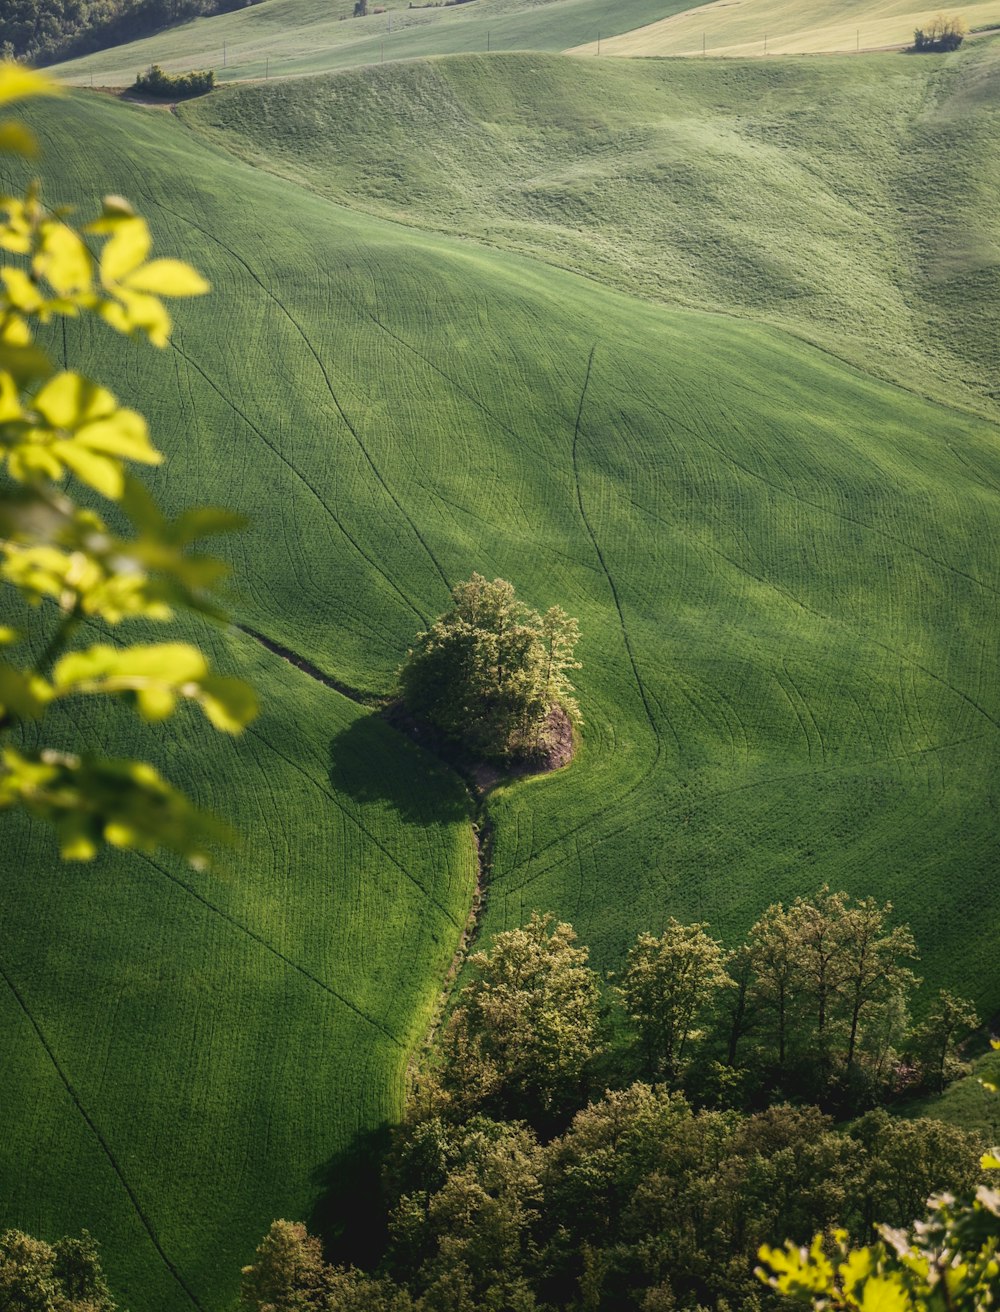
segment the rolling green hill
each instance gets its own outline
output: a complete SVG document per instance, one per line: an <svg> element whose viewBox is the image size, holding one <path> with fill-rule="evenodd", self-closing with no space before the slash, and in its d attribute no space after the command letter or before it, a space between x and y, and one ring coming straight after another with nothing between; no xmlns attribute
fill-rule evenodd
<svg viewBox="0 0 1000 1312"><path fill-rule="evenodd" d="M69 354L144 408L171 462L156 483L169 505L213 500L249 514L255 526L231 547L237 619L352 687L385 692L413 631L446 606L448 585L477 570L510 578L531 606L561 605L581 620L583 745L569 770L504 786L490 802L496 843L483 933L521 922L537 906L572 920L600 966L615 967L636 930L694 918L735 939L771 901L830 884L893 900L923 946L922 974L997 1008L994 929L1000 909L994 784L1000 717L996 671L1000 465L996 426L878 381L770 325L648 303L535 260L366 216L235 160L172 116L82 94L36 114L53 191L63 200L121 191L149 216L162 249L188 257L213 279L214 296L183 308L173 346L163 353L125 349L91 325L69 328ZM215 639L223 666L254 670L267 710L238 743L137 732L130 721L81 725L109 750L148 752L198 796L232 814L247 842L227 873L196 878L165 861L111 855L91 870L57 870L44 837L5 825L5 915L0 935L7 1045L0 1073L8 1115L0 1172L16 1183L0 1218L50 1236L86 1224L105 1244L110 1272L133 1312L224 1307L255 1238L274 1214L308 1212L352 1140L398 1110L404 1063L424 1024L471 899L472 853L465 798L456 781L372 716L243 636Z"/></svg>
<svg viewBox="0 0 1000 1312"><path fill-rule="evenodd" d="M140 69L156 62L169 71L213 67L222 80L294 76L373 63L471 51L560 50L651 23L686 7L687 0L488 0L414 7L392 0L364 18L352 19L353 2L340 0L267 0L251 8L195 21L148 38L57 65L53 71L64 80L82 85L129 86Z"/></svg>
<svg viewBox="0 0 1000 1312"><path fill-rule="evenodd" d="M860 367L952 403L995 409L1000 358L1000 250L993 216L1000 193L1000 46L989 42L949 60L874 56L851 60L697 61L579 61L547 55L477 56L380 68L252 88L232 88L178 108L183 121L261 167L375 214L535 254L648 298L734 313L790 329Z"/></svg>

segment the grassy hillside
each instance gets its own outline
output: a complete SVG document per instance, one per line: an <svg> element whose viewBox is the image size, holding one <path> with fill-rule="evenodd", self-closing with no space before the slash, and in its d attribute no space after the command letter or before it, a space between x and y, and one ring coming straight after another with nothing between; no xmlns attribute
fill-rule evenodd
<svg viewBox="0 0 1000 1312"><path fill-rule="evenodd" d="M686 6L687 0L496 0L474 0L470 3L410 8L397 0L379 6L387 11L360 19L351 18L354 0L268 0L252 8L187 24L148 38L55 66L56 75L72 83L117 86L132 85L138 70L154 62L171 71L212 66L222 80L294 76L373 63L472 51L559 50L651 23Z"/></svg>
<svg viewBox="0 0 1000 1312"><path fill-rule="evenodd" d="M923 945L923 974L997 1008L994 929L1000 909L994 791L1000 711L996 674L1000 461L996 428L875 381L773 328L647 304L537 262L364 217L207 147L172 116L83 95L37 114L53 191L70 200L105 189L129 195L150 217L161 245L207 271L216 294L186 308L170 351L125 350L93 327L70 327L69 352L145 408L172 462L156 481L169 504L212 499L250 514L255 527L232 547L238 618L351 685L384 691L414 630L446 605L448 585L476 570L511 578L531 606L559 603L581 620L583 748L570 770L506 787L492 804L496 847L484 934L521 921L536 906L572 919L602 967L616 966L635 931L694 917L735 938L771 900L830 884L893 899ZM227 877L193 879L167 863L110 856L92 871L55 870L47 842L5 825L5 920L0 936L6 1022L2 1175L17 1182L0 1219L52 1235L85 1223L106 1243L111 1271L133 1312L223 1304L256 1235L272 1215L306 1212L333 1155L398 1104L400 1073L469 904L471 855L463 799L455 784L369 716L243 638L219 638L224 666L256 665L267 713L243 742L149 740L127 725L82 725L113 750L149 750L200 797L224 807L248 836Z"/></svg>
<svg viewBox="0 0 1000 1312"><path fill-rule="evenodd" d="M988 42L951 59L874 56L848 60L741 62L578 61L547 55L476 56L395 66L256 88L232 88L178 109L185 122L254 163L373 213L539 255L645 297L743 315L788 328L867 369L953 403L994 408L1000 360L1000 249L993 219L1000 197L1000 45Z"/></svg>
<svg viewBox="0 0 1000 1312"><path fill-rule="evenodd" d="M602 45L602 53L629 56L699 55L705 50L714 55L747 57L765 55L856 51L912 43L914 29L925 26L941 10L916 0L782 0L742 0L738 6L721 0L675 16L666 16L644 28L624 34ZM1000 4L995 0L971 0L959 10L969 27L1000 23ZM596 53L596 45L582 45L578 53Z"/></svg>
<svg viewBox="0 0 1000 1312"><path fill-rule="evenodd" d="M91 867L59 867L49 833L3 819L4 922L0 938L0 1011L5 1039L0 1094L6 1113L0 1168L5 1183L0 1219L51 1237L87 1225L102 1239L116 1291L131 1310L226 1306L242 1261L275 1213L309 1214L330 1186L325 1169L361 1135L399 1114L408 1054L421 1037L469 905L473 859L461 792L421 754L345 700L245 640L217 638L212 645L222 666L248 671L263 697L265 713L243 739L229 744L188 722L165 738L96 712L56 729L68 747L90 739L117 753L136 751L156 760L201 800L230 816L245 840L219 871L199 876L167 857L107 856ZM332 752L353 783L350 793L329 782Z"/></svg>

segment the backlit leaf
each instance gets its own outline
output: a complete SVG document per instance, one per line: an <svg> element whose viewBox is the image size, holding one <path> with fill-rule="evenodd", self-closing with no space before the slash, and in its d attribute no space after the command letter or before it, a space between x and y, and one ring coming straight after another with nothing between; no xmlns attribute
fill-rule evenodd
<svg viewBox="0 0 1000 1312"><path fill-rule="evenodd" d="M110 235L102 250L100 260L101 278L105 286L119 282L144 262L151 248L151 238L146 221L137 216L118 218L104 226L110 229ZM102 231L102 225L100 221L90 226L90 231Z"/></svg>
<svg viewBox="0 0 1000 1312"><path fill-rule="evenodd" d="M0 104L40 96L58 96L64 94L63 88L47 76L13 61L0 62Z"/></svg>
<svg viewBox="0 0 1000 1312"><path fill-rule="evenodd" d="M206 294L210 289L208 282L188 264L174 259L159 259L143 265L125 279L126 285L135 290L162 296L192 296Z"/></svg>

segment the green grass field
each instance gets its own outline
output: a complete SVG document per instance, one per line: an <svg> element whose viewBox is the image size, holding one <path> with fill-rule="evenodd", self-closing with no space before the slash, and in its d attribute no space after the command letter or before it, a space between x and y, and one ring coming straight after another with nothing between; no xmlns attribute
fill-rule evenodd
<svg viewBox="0 0 1000 1312"><path fill-rule="evenodd" d="M1000 256L992 205L1000 186L1000 45L987 42L952 59L876 56L847 60L777 60L764 62L572 60L548 55L468 56L220 92L178 108L184 122L260 166L377 215L531 253L650 299L734 313L791 330L864 368L951 403L995 410L1000 354L997 314Z"/></svg>
<svg viewBox="0 0 1000 1312"><path fill-rule="evenodd" d="M505 786L490 802L496 842L484 937L545 908L573 921L601 968L615 967L636 931L695 917L734 940L771 901L830 885L891 899L922 945L921 972L996 1011L995 928L1000 914L995 793L1000 706L996 672L1000 463L996 424L968 413L991 397L972 363L952 409L876 379L768 323L656 304L528 257L364 214L231 157L191 111L184 119L84 94L35 114L52 194L77 202L102 191L123 192L150 218L161 250L193 260L214 282L214 296L182 307L172 348L123 349L96 328L70 326L69 355L144 409L172 463L154 481L168 505L214 500L250 515L254 527L231 546L237 618L350 686L384 692L413 632L446 605L449 585L477 570L510 578L531 606L561 605L581 620L582 750L569 770ZM144 752L244 830L245 847L226 872L194 877L169 861L113 856L91 869L59 869L45 836L4 823L6 894L0 949L8 1042L0 1077L8 1119L0 1159L6 1190L0 1219L51 1236L86 1224L104 1244L113 1281L132 1312L225 1308L257 1236L274 1215L304 1215L317 1203L330 1159L399 1109L404 1062L421 1033L470 903L473 861L465 798L456 780L370 715L242 636L212 638L222 667L252 671L266 703L261 722L234 744L186 724L183 734L138 732L130 720L81 723L107 750ZM778 87L766 133L756 68L730 64L718 91L732 118L757 115L760 146L819 129L808 82ZM927 128L949 142L993 104L988 64L942 107L926 101ZM941 267L940 333L953 344L958 296L978 275L957 249L953 276ZM908 203L947 231L953 193L924 177ZM546 121L563 84L548 70L535 81L541 105L508 105L508 119ZM986 253L995 177L988 168L965 210ZM908 328L899 356L917 367L929 339ZM484 97L515 97L504 60ZM597 124L611 116L598 83L587 83ZM717 188L723 211L731 156L720 154ZM806 236L787 210L787 245L808 247ZM844 320L864 339L843 278ZM445 185L424 160L430 205ZM438 87L466 74L434 64ZM927 384L944 394L952 360ZM868 163L854 179L862 213Z"/></svg>
<svg viewBox="0 0 1000 1312"><path fill-rule="evenodd" d="M650 24L685 7L687 0L551 0L481 0L448 6L413 8L394 0L381 7L387 12L349 19L354 3L343 0L269 0L248 9L195 21L135 42L96 53L53 68L61 79L81 85L131 86L139 70L154 62L169 71L213 67L222 80L288 77L375 63L475 51L560 50Z"/></svg>

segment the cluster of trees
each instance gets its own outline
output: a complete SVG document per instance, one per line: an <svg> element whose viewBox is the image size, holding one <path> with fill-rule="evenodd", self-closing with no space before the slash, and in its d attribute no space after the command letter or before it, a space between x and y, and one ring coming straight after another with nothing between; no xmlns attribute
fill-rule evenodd
<svg viewBox="0 0 1000 1312"><path fill-rule="evenodd" d="M490 954L478 953L470 960L475 976L462 990L441 1035L438 1065L424 1079L420 1095L426 1104L463 1116L478 1112L524 1118L545 1133L558 1126L604 1084L642 1078L683 1090L699 1104L755 1109L778 1097L812 1101L838 1114L849 1114L915 1089L937 1090L962 1069L956 1043L979 1023L971 1004L942 990L919 1025L909 1024L909 1001L919 982L910 967L916 948L907 928L888 924L891 907L824 890L814 897L768 907L740 946L728 952L700 924L682 925L672 918L661 935L640 934L611 988L607 990L569 926L535 914L525 927L498 935Z"/></svg>
<svg viewBox="0 0 1000 1312"><path fill-rule="evenodd" d="M556 605L541 615L518 600L512 584L499 578L490 582L477 573L452 589L453 606L426 631L418 634L399 673L400 697L407 710L479 758L505 762L543 757L569 722L581 721L568 673L580 667L573 654L579 635L578 623Z"/></svg>
<svg viewBox="0 0 1000 1312"><path fill-rule="evenodd" d="M961 1199L945 1192L929 1199L926 1215L905 1229L880 1224L878 1241L852 1250L843 1231L828 1238L818 1233L808 1248L787 1242L783 1250L762 1246L758 1274L772 1288L817 1312L987 1312L1000 1306L1000 1190L983 1185ZM984 1154L981 1165L985 1171L1000 1171L1000 1158L995 1151Z"/></svg>
<svg viewBox="0 0 1000 1312"><path fill-rule="evenodd" d="M412 1121L398 1132L384 1171L388 1243L375 1272L328 1265L302 1226L275 1222L243 1277L241 1312L570 1312L760 1311L781 1305L753 1274L759 1248L787 1236L800 1245L816 1231L839 1227L854 1241L868 1239L874 1218L902 1226L918 1212L932 1189L973 1190L980 1182L978 1137L932 1120L896 1121L882 1110L869 1113L841 1132L818 1108L779 1106L754 1114L692 1108L682 1095L641 1082L605 1095L576 1114L565 1132L545 1142L525 1123L478 1116L456 1122L438 1115Z"/></svg>
<svg viewBox="0 0 1000 1312"><path fill-rule="evenodd" d="M52 1245L16 1230L8 1230L0 1235L0 1307L15 1312L115 1312L117 1306L111 1295L101 1267L96 1244L85 1230L79 1238L62 1238Z"/></svg>
<svg viewBox="0 0 1000 1312"><path fill-rule="evenodd" d="M211 91L215 85L215 70L193 71L186 74L171 75L164 72L159 66L154 64L144 73L138 73L133 89L140 93L153 96L174 99L188 98Z"/></svg>
<svg viewBox="0 0 1000 1312"><path fill-rule="evenodd" d="M899 1229L919 1213L932 1190L981 1195L974 1215L983 1213L983 1145L978 1136L933 1120L893 1118L883 1107L862 1113L844 1101L848 1073L886 1064L887 1036L899 1019L898 993L914 986L909 932L886 925L887 908L825 892L767 911L738 950L728 954L700 926L670 922L661 936L640 935L609 995L570 926L536 914L526 926L498 935L489 953L478 953L442 1035L436 1066L417 1083L406 1123L396 1131L383 1170L385 1249L372 1272L324 1263L319 1243L297 1224L276 1222L244 1274L241 1312L718 1312L778 1310L786 1296L817 1289L821 1248L802 1248L815 1233L836 1234L841 1246L868 1244L876 1222ZM910 1035L926 1082L935 1086L953 1059L957 1006L949 1004ZM846 1126L821 1107L780 1102L782 1069L791 1081L825 1091L827 1103L855 1116ZM745 1069L728 1064L743 1047L758 1054ZM767 1286L753 1268L759 1252L768 1257ZM872 1287L867 1302L829 1305L876 1310Z"/></svg>
<svg viewBox="0 0 1000 1312"><path fill-rule="evenodd" d="M948 52L959 48L968 29L964 19L959 15L937 14L924 29L917 29L914 34L914 50L920 52Z"/></svg>
<svg viewBox="0 0 1000 1312"><path fill-rule="evenodd" d="M260 0L5 0L0 9L0 57L13 58L43 65L140 38L160 29L196 18L246 7Z"/></svg>

